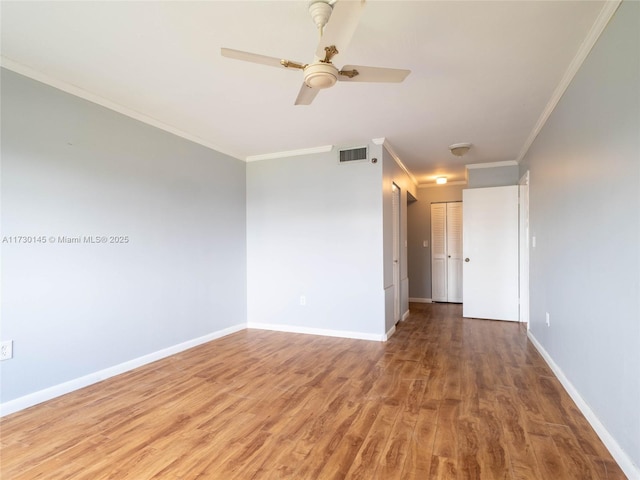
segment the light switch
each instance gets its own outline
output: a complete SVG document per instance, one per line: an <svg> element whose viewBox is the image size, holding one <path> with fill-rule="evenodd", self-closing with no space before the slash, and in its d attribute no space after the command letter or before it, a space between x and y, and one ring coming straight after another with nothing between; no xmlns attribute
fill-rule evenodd
<svg viewBox="0 0 640 480"><path fill-rule="evenodd" d="M535 248L536 246L536 238L534 235L532 238L532 248Z"/></svg>
<svg viewBox="0 0 640 480"><path fill-rule="evenodd" d="M423 246L424 248L428 248L429 246L429 242L428 240L424 240L423 242Z"/></svg>

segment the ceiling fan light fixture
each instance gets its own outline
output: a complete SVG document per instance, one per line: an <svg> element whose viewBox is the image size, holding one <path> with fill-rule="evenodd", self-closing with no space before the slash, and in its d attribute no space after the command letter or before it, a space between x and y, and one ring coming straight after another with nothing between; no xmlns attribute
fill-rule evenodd
<svg viewBox="0 0 640 480"><path fill-rule="evenodd" d="M470 149L472 145L470 144L472 143L456 143L458 144L453 144L449 146L449 149L453 155L460 157L464 156Z"/></svg>
<svg viewBox="0 0 640 480"><path fill-rule="evenodd" d="M338 72L336 68L331 63L325 63L319 62L307 66L304 71L305 74L304 81L308 87L318 89L325 89L333 86L337 82Z"/></svg>
<svg viewBox="0 0 640 480"><path fill-rule="evenodd" d="M443 176L441 176L436 178L436 184L446 184L447 182L447 177Z"/></svg>

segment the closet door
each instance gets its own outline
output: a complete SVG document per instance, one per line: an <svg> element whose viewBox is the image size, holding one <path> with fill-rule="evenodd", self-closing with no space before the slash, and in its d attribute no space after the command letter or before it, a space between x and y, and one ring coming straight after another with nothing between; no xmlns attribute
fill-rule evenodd
<svg viewBox="0 0 640 480"><path fill-rule="evenodd" d="M450 203L437 203L431 205L432 284L432 301L441 302L461 303L463 298L462 293L463 251L462 220L462 202L452 202Z"/></svg>
<svg viewBox="0 0 640 480"><path fill-rule="evenodd" d="M447 302L447 254L446 231L446 222L447 206L445 203L431 204L431 237L432 255L431 259L432 281L432 301Z"/></svg>
<svg viewBox="0 0 640 480"><path fill-rule="evenodd" d="M446 203L447 212L446 219L446 239L447 261L447 302L461 303L463 301L462 290L463 250L462 221L462 202Z"/></svg>

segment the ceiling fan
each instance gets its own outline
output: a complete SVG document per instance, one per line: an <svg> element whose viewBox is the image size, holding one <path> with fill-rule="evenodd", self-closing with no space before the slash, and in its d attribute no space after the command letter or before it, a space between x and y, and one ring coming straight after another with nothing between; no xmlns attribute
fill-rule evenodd
<svg viewBox="0 0 640 480"><path fill-rule="evenodd" d="M340 70L331 62L341 51L345 51L358 25L366 0L312 0L309 5L309 11L320 34L320 38L313 62L308 64L226 48L221 48L221 54L225 57L277 67L304 70L304 80L294 105L310 105L321 89L332 87L338 81L396 83L402 82L410 72L409 70L352 65L345 65Z"/></svg>

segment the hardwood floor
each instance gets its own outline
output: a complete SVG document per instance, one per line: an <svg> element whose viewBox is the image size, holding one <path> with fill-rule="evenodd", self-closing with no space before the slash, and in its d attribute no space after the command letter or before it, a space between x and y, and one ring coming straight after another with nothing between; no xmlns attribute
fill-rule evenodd
<svg viewBox="0 0 640 480"><path fill-rule="evenodd" d="M253 330L242 331L4 418L1 423L1 479L342 479L624 479L624 475L529 341L522 326L513 323L462 319L460 305L412 304L410 319L398 325L397 333L385 343Z"/></svg>

